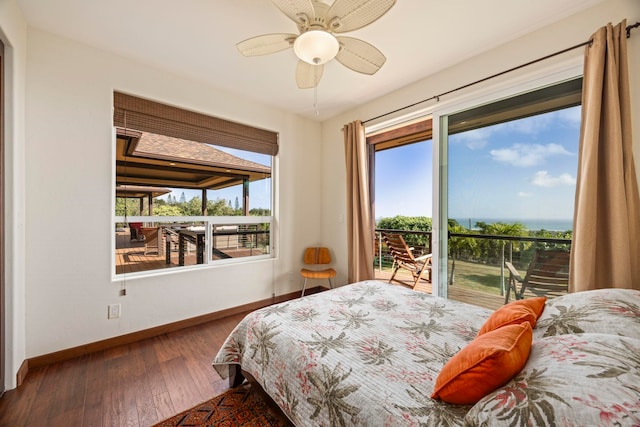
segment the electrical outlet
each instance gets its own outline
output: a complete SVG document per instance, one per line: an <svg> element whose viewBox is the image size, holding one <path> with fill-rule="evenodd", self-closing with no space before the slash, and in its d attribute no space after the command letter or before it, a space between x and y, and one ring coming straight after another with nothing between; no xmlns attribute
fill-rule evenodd
<svg viewBox="0 0 640 427"><path fill-rule="evenodd" d="M108 319L113 319L120 318L121 314L121 304L110 304L108 307Z"/></svg>

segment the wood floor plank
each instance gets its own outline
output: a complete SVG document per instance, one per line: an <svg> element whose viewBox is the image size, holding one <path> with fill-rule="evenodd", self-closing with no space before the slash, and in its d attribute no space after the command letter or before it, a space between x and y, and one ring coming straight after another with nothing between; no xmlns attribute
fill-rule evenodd
<svg viewBox="0 0 640 427"><path fill-rule="evenodd" d="M106 392L103 403L103 425L114 426L139 426L138 415L135 396L135 390L139 385L134 372L132 359L128 353L117 358L111 359L106 361Z"/></svg>
<svg viewBox="0 0 640 427"><path fill-rule="evenodd" d="M73 418L80 413L79 421L67 425L80 425L82 422L82 412L84 409L87 382L86 378L87 372L87 363L90 358L88 355L83 357L74 359L63 362L58 365L59 369L56 373L56 393L54 394L48 416L54 420L58 419L63 420Z"/></svg>
<svg viewBox="0 0 640 427"><path fill-rule="evenodd" d="M150 388L148 376L144 375L139 380L141 385L135 389L135 398L139 425L144 426L149 426L161 420L158 416L155 405L154 397Z"/></svg>
<svg viewBox="0 0 640 427"><path fill-rule="evenodd" d="M161 363L161 367L167 384L169 394L174 407L179 412L185 410L193 406L195 402L201 402L210 396L204 396L196 389L195 384L186 366L185 360L181 356Z"/></svg>
<svg viewBox="0 0 640 427"><path fill-rule="evenodd" d="M158 418L158 419L163 420L168 418L180 412L175 410L168 391L154 396L154 401Z"/></svg>
<svg viewBox="0 0 640 427"><path fill-rule="evenodd" d="M104 352L97 352L90 355L87 365L87 381L83 420L82 425L88 427L101 427L103 424L103 416L102 393L105 387L105 359Z"/></svg>
<svg viewBox="0 0 640 427"><path fill-rule="evenodd" d="M29 375L29 381L25 381L19 389L8 390L0 400L0 426L6 426L23 425L26 421L30 413L33 402L37 397L38 391L45 376L46 368L42 367L31 371Z"/></svg>
<svg viewBox="0 0 640 427"><path fill-rule="evenodd" d="M158 360L160 363L168 361L176 358L181 356L181 351L176 339L182 335L178 334L169 333L156 337L157 338L154 343Z"/></svg>
<svg viewBox="0 0 640 427"><path fill-rule="evenodd" d="M132 344L133 351L139 354L144 365L146 373L149 390L152 396L162 394L167 392L167 388L158 359L156 351L155 344L158 340L156 337L139 343Z"/></svg>
<svg viewBox="0 0 640 427"><path fill-rule="evenodd" d="M230 332L245 315L241 314L195 326L187 329L98 352L70 360L32 369L19 389L7 391L0 401L0 427L50 426L55 427L79 426L94 427L147 427L195 405L228 389L228 382L220 377L210 364Z"/></svg>
<svg viewBox="0 0 640 427"><path fill-rule="evenodd" d="M50 409L57 389L58 373L60 369L60 364L53 364L44 368L46 373L38 390L37 397L33 402L29 410L29 414L25 420L25 426L43 426L43 420L49 420Z"/></svg>

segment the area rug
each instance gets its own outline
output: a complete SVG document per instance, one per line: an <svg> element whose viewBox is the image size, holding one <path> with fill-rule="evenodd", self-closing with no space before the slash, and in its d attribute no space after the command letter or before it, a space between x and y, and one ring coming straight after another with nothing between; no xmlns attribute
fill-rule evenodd
<svg viewBox="0 0 640 427"><path fill-rule="evenodd" d="M260 391L253 388L248 382L238 387L229 390L188 410L176 415L153 426L154 427L234 427L238 426L261 427L288 427L292 425L285 416L272 408Z"/></svg>

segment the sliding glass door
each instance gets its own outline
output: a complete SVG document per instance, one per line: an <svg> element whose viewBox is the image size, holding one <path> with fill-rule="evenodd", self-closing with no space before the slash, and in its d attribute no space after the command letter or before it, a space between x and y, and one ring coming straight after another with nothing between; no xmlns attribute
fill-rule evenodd
<svg viewBox="0 0 640 427"><path fill-rule="evenodd" d="M505 260L514 265L523 277L536 249L558 248L570 251L581 109L580 105L582 80L578 78L547 86L496 101L476 106L441 117L440 174L440 257L440 285L448 297L494 308L504 303L510 274L505 269Z"/></svg>

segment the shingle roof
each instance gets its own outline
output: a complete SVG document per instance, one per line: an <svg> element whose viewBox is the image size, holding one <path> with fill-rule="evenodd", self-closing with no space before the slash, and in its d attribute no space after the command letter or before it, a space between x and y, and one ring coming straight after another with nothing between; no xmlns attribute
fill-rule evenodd
<svg viewBox="0 0 640 427"><path fill-rule="evenodd" d="M222 167L232 169L247 170L270 174L271 168L261 164L240 158L215 148L210 145L202 143L150 133L142 132L140 139L134 152L135 155L158 158L173 159L179 159L186 162Z"/></svg>

